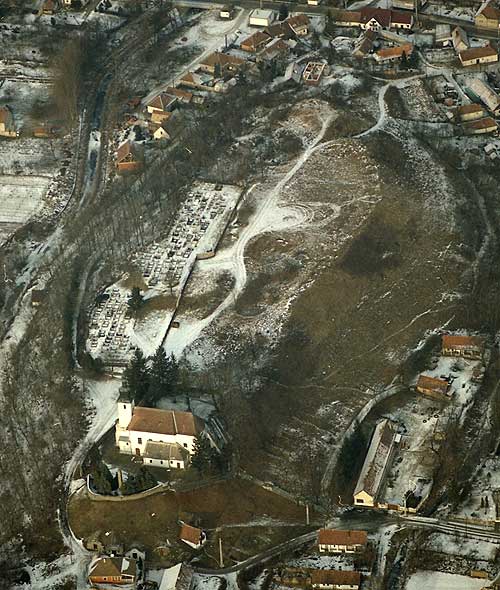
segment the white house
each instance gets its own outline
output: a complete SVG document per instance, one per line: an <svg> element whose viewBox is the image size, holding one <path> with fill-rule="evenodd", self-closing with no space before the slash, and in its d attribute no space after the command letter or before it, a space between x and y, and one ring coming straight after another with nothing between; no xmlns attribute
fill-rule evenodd
<svg viewBox="0 0 500 590"><path fill-rule="evenodd" d="M115 436L116 444L120 452L141 457L145 464L167 468L186 468L189 461L189 457L194 451L194 443L196 436L204 430L204 422L190 412L166 410L143 407L135 407L134 401L118 400L118 420L116 425Z"/></svg>
<svg viewBox="0 0 500 590"><path fill-rule="evenodd" d="M337 554L346 553L355 553L366 548L367 542L367 535L366 531L358 530L345 530L321 529L318 534L318 549L320 553L333 553Z"/></svg>
<svg viewBox="0 0 500 590"><path fill-rule="evenodd" d="M275 13L273 10L261 9L255 9L250 13L249 20L249 26L255 26L266 27L270 26L275 19Z"/></svg>

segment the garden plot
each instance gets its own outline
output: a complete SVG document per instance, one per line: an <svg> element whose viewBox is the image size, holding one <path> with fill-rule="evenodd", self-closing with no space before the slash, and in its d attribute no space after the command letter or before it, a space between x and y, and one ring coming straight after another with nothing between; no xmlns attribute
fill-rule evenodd
<svg viewBox="0 0 500 590"><path fill-rule="evenodd" d="M459 514L468 518L476 518L491 521L497 519L497 515L500 514L500 456L496 455L488 457L478 469L471 481L471 491L467 500L459 509Z"/></svg>
<svg viewBox="0 0 500 590"><path fill-rule="evenodd" d="M165 240L152 244L131 259L138 276L130 277L110 287L99 297L91 315L87 347L94 358L100 357L107 365L125 365L133 349L139 347L147 354L151 354L161 343L169 327L196 260L213 257L216 249L239 199L242 190L238 187L198 183L193 186L180 210L175 223ZM125 285L126 281L137 283L145 292L145 309L152 313L142 313L132 318L128 304L129 290Z"/></svg>
<svg viewBox="0 0 500 590"><path fill-rule="evenodd" d="M454 555L462 557L468 557L479 560L486 561L494 561L496 557L498 549L498 545L484 541L474 539L470 539L437 532L433 532L430 536L426 543L425 548L431 551L448 555Z"/></svg>
<svg viewBox="0 0 500 590"><path fill-rule="evenodd" d="M466 576L435 571L416 571L409 579L404 590L420 590L424 588L427 590L480 590L487 585L487 581L483 579L476 579Z"/></svg>
<svg viewBox="0 0 500 590"><path fill-rule="evenodd" d="M420 121L437 122L444 120L444 116L428 91L421 79L415 79L399 89L400 94L407 107L410 119L415 119Z"/></svg>

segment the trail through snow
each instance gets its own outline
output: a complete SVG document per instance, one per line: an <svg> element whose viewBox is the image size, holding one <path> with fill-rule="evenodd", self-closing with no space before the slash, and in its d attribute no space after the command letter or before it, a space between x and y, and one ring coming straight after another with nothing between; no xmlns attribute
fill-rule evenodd
<svg viewBox="0 0 500 590"><path fill-rule="evenodd" d="M174 331L170 332L166 339L165 345L166 351L179 357L186 348L198 338L204 329L208 326L225 310L236 301L237 297L242 293L247 281L247 272L245 262L245 249L252 238L270 229L278 229L269 224L268 217L270 212L277 204L282 190L297 173L317 149L322 149L331 143L320 144L334 115L329 113L322 121L322 125L318 134L297 160L291 168L261 202L257 211L241 233L236 243L231 250L229 255L231 259L231 270L235 278L235 283L233 289L215 310L207 317L199 321L184 325ZM254 184L249 188L246 197L252 192L258 184Z"/></svg>

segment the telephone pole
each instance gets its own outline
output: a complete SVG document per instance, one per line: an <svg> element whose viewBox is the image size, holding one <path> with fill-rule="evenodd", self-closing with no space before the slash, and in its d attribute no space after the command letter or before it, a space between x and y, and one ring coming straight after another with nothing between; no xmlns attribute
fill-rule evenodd
<svg viewBox="0 0 500 590"><path fill-rule="evenodd" d="M219 535L219 562L221 570L224 566L223 557L222 540L222 539Z"/></svg>

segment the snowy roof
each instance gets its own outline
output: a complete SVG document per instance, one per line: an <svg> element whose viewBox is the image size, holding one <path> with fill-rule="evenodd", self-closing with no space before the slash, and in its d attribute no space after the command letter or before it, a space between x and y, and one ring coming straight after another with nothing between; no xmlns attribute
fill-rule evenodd
<svg viewBox="0 0 500 590"><path fill-rule="evenodd" d="M367 535L366 531L354 530L343 530L323 529L319 531L318 538L318 544L335 545L344 545L348 546L357 545L366 545L367 541Z"/></svg>
<svg viewBox="0 0 500 590"><path fill-rule="evenodd" d="M204 424L202 420L195 416L190 412L184 412L180 411L141 407L135 407L133 413L132 418L128 426L129 431L147 432L170 435L180 434L190 436L195 436L203 430Z"/></svg>
<svg viewBox="0 0 500 590"><path fill-rule="evenodd" d="M187 590L190 588L193 575L193 569L184 564L180 563L164 571L159 588L159 590Z"/></svg>
<svg viewBox="0 0 500 590"><path fill-rule="evenodd" d="M271 21L274 17L274 11L269 9L254 9L250 14L250 18L265 19L271 19Z"/></svg>
<svg viewBox="0 0 500 590"><path fill-rule="evenodd" d="M469 88L484 102L489 109L493 111L497 110L500 106L500 98L492 88L485 82L479 78L474 78L469 84Z"/></svg>
<svg viewBox="0 0 500 590"><path fill-rule="evenodd" d="M387 418L378 423L375 429L370 446L367 453L354 494L364 491L373 497L376 496L382 483L383 476L389 460L394 443L395 433L391 424Z"/></svg>

